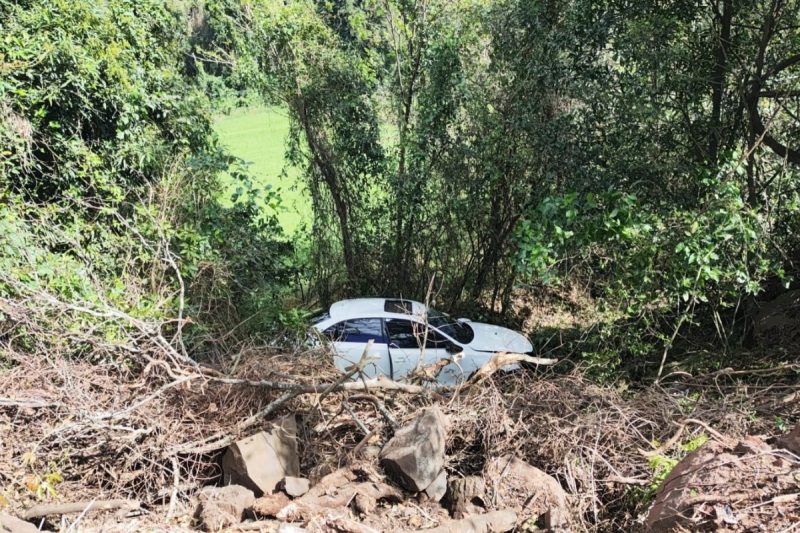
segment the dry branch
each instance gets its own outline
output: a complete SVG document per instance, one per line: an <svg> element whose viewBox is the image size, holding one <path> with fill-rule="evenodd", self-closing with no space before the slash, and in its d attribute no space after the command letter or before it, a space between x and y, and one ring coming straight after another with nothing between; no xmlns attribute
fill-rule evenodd
<svg viewBox="0 0 800 533"><path fill-rule="evenodd" d="M469 381L469 383L476 383L485 379L506 366L522 362L538 365L553 365L557 363L558 359L541 358L518 353L506 352L497 352L483 365L474 374Z"/></svg>
<svg viewBox="0 0 800 533"><path fill-rule="evenodd" d="M113 500L99 500L76 502L57 504L45 504L37 505L31 508L24 513L24 518L28 520L39 518L51 515L60 515L76 513L85 513L95 511L99 511L123 509L132 510L140 508L142 504L138 501L123 499L115 499Z"/></svg>

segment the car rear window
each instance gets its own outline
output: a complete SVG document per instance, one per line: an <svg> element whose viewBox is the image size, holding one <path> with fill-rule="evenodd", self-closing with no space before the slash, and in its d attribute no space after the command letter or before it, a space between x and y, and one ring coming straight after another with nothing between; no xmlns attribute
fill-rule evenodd
<svg viewBox="0 0 800 533"><path fill-rule="evenodd" d="M412 302L405 300L394 299L392 300L386 300L384 306L384 311L389 313L412 314Z"/></svg>

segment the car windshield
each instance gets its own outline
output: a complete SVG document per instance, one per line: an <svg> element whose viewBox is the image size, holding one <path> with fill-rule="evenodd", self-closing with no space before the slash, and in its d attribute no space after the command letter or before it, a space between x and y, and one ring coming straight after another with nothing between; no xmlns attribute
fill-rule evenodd
<svg viewBox="0 0 800 533"><path fill-rule="evenodd" d="M474 331L466 324L458 322L448 315L433 309L428 309L427 315L429 324L462 344L468 344L474 339Z"/></svg>

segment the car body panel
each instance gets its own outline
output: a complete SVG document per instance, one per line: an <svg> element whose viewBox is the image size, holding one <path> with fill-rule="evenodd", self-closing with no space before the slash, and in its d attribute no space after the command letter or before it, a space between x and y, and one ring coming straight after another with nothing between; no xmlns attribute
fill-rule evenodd
<svg viewBox="0 0 800 533"><path fill-rule="evenodd" d="M533 348L531 343L526 337L519 333L510 329L493 325L469 321L464 323L474 330L475 336L473 340L468 346L473 349L479 351L505 351L519 353L526 353L531 352Z"/></svg>

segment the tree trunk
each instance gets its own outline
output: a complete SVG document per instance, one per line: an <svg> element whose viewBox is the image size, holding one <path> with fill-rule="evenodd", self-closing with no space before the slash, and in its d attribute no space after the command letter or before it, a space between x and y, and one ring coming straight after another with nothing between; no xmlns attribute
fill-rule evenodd
<svg viewBox="0 0 800 533"><path fill-rule="evenodd" d="M733 0L722 0L722 12L720 16L720 29L714 53L714 67L711 80L712 90L712 108L710 130L709 151L708 155L709 161L712 165L717 162L720 142L722 136L721 111L724 92L724 84L727 71L727 65L730 43L731 25L733 13Z"/></svg>
<svg viewBox="0 0 800 533"><path fill-rule="evenodd" d="M354 286L359 278L357 255L353 241L349 217L349 206L346 192L332 158L332 155L323 131L316 129L310 120L306 111L305 102L302 95L298 94L291 103L303 128L312 158L312 162L328 187L334 206L339 223L342 242L343 255L349 286Z"/></svg>

